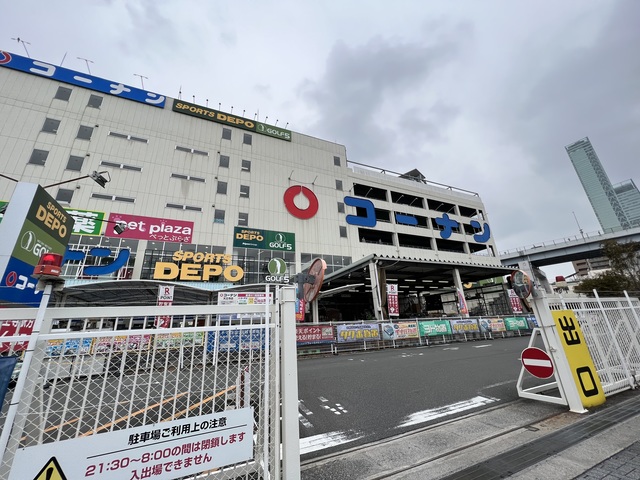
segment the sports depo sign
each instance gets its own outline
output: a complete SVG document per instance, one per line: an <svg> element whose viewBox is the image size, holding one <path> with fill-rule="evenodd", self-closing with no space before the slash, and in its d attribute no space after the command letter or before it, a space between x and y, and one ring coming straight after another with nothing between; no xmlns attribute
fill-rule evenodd
<svg viewBox="0 0 640 480"><path fill-rule="evenodd" d="M42 254L48 252L64 255L75 221L40 185L19 182L14 192L0 227L0 237L2 241L0 247L0 272L1 278L0 287L0 299L13 303L28 304L38 303L39 298L34 289L37 282L31 275Z"/></svg>

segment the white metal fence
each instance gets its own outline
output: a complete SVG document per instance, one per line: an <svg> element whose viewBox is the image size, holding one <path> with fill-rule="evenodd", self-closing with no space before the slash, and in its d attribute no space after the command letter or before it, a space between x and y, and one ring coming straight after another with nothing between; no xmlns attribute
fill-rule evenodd
<svg viewBox="0 0 640 480"><path fill-rule="evenodd" d="M594 298L581 297L557 298L549 298L549 306L551 310L569 309L575 312L600 379L605 395L608 396L637 386L640 381L640 301L625 294L625 298L600 298L594 290Z"/></svg>
<svg viewBox="0 0 640 480"><path fill-rule="evenodd" d="M233 410L252 409L251 438L251 459L183 476L178 475L175 464L168 465L174 472L149 478L249 479L280 478L279 322L281 317L277 300L274 305L218 306L214 305L165 307L51 308L47 310L43 329L39 334L13 426L9 439L0 464L0 478L8 478L15 458L22 449L148 426L149 436L162 431L161 424ZM37 309L0 309L0 322L11 322L18 332L0 339L1 355L21 354L31 336L19 336L19 328L34 319ZM156 316L169 316L180 321L181 327L168 329L149 328ZM132 464L139 459L128 459L129 478L144 478L140 464ZM0 418L0 424L5 425L7 406L14 400L10 388ZM201 450L199 459L216 440L210 439L192 447ZM152 468L152 456L145 468Z"/></svg>

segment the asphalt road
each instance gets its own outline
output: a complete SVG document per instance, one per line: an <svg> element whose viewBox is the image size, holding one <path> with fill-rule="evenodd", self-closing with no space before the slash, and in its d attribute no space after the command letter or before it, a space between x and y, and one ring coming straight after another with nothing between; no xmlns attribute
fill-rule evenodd
<svg viewBox="0 0 640 480"><path fill-rule="evenodd" d="M516 382L521 368L520 353L528 344L530 337L517 337L504 339L412 348L392 349L320 358L303 359L298 362L301 452L304 460L355 446L372 442L454 417L517 399Z"/></svg>

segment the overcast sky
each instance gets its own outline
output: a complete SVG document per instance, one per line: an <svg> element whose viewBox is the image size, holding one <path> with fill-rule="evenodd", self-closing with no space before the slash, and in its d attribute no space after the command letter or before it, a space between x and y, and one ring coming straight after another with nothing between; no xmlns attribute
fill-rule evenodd
<svg viewBox="0 0 640 480"><path fill-rule="evenodd" d="M588 135L613 184L631 178L640 184L640 0L460 0L332 1L110 0L6 1L0 19L0 49L31 57L85 72L88 65L93 75L139 87L144 75L144 89L194 102L251 117L257 113L266 122L346 145L349 160L402 172L417 168L427 179L480 193L485 206L499 251L579 235L577 222L586 233L601 229L563 146ZM545 269L548 275L573 273L567 265Z"/></svg>

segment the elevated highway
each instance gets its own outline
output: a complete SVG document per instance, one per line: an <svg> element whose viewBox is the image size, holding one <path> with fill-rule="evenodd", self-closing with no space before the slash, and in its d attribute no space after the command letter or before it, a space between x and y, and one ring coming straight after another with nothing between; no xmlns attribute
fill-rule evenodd
<svg viewBox="0 0 640 480"><path fill-rule="evenodd" d="M594 233L588 233L568 238L539 243L499 253L501 261L504 266L517 266L522 262L527 262L536 267L540 267L569 262L577 260L595 258L603 256L602 247L603 242L607 240L616 240L617 242L640 241L640 227L601 234L600 232Z"/></svg>

